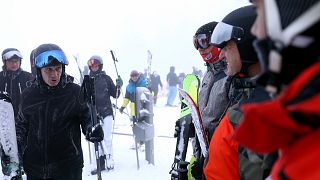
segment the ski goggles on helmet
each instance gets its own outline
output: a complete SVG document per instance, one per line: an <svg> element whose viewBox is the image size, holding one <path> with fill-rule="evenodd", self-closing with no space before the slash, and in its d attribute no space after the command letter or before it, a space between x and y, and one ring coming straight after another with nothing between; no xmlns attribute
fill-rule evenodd
<svg viewBox="0 0 320 180"><path fill-rule="evenodd" d="M22 56L20 52L16 50L11 50L13 51L9 51L4 54L3 54L2 58L3 60L7 60L11 59L15 57L21 59L22 59Z"/></svg>
<svg viewBox="0 0 320 180"><path fill-rule="evenodd" d="M199 35L195 35L193 38L193 42L194 46L196 49L196 50L201 49L205 49L209 47L210 46L209 41L210 43L210 35L204 34L197 34Z"/></svg>
<svg viewBox="0 0 320 180"><path fill-rule="evenodd" d="M233 40L237 42L238 43L243 38L244 34L244 30L240 27L233 26L222 22L219 22L215 28L212 34L210 42L211 45L218 47L222 49L223 48L227 45L228 41Z"/></svg>
<svg viewBox="0 0 320 180"><path fill-rule="evenodd" d="M68 65L68 61L66 56L63 51L59 50L49 50L51 51L46 51L42 53L41 53L36 57L35 58L35 64L37 68L42 68L51 64L53 60L57 60L60 63L64 65Z"/></svg>
<svg viewBox="0 0 320 180"><path fill-rule="evenodd" d="M89 67L93 66L94 65L100 65L101 63L99 60L95 59L90 59L90 61L89 59L87 63Z"/></svg>

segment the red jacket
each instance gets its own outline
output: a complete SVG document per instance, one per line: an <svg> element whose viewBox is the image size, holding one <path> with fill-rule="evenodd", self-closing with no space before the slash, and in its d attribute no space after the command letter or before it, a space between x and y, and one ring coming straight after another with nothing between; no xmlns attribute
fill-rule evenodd
<svg viewBox="0 0 320 180"><path fill-rule="evenodd" d="M234 129L228 119L228 114L226 114L219 125L215 131L210 143L209 152L209 159L205 169L204 170L205 175L207 180L239 180L240 178L239 172L238 153L238 144L235 140L230 138L234 131Z"/></svg>
<svg viewBox="0 0 320 180"><path fill-rule="evenodd" d="M289 85L279 98L263 103L246 105L241 108L244 114L243 122L237 129L234 137L240 144L253 150L259 153L268 153L276 150L280 150L280 155L272 170L272 180L283 179L300 179L309 180L320 179L320 140L320 89L319 85L320 71L320 63L317 63L305 71Z"/></svg>

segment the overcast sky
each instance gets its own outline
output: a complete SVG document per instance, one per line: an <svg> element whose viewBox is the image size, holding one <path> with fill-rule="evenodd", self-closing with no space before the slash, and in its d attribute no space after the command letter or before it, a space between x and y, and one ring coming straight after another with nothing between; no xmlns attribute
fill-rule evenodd
<svg viewBox="0 0 320 180"><path fill-rule="evenodd" d="M249 0L112 0L32 0L0 0L0 21L1 25L0 34L0 50L10 47L18 48L24 56L22 64L23 69L30 71L29 62L29 57L31 50L44 43L54 43L60 46L65 52L69 59L68 73L75 76L79 76L73 55L79 54L82 69L89 57L96 54L102 56L104 61L104 70L115 79L115 68L109 51L113 49L118 60L117 67L120 74L126 83L129 72L133 69L143 71L147 63L147 50L150 50L153 56L152 63L152 69L161 73L163 82L170 66L175 66L177 74L183 71L187 73L192 72L192 65L205 70L200 56L193 46L192 37L197 29L202 25L211 21L220 21L223 17L234 9L249 4Z"/></svg>

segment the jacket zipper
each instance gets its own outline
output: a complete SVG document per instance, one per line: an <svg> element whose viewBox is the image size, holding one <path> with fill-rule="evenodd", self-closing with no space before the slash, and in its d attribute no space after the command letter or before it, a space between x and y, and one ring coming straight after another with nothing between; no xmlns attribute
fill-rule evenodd
<svg viewBox="0 0 320 180"><path fill-rule="evenodd" d="M70 132L70 136L72 144L76 152L76 156L77 154L78 156L79 152L75 144L73 139L72 132Z"/></svg>
<svg viewBox="0 0 320 180"><path fill-rule="evenodd" d="M18 83L20 94L22 94L22 91L20 82Z"/></svg>

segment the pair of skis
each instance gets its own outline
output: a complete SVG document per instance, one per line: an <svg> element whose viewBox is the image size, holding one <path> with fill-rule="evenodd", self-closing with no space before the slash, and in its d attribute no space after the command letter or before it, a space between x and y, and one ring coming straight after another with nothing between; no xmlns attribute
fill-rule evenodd
<svg viewBox="0 0 320 180"><path fill-rule="evenodd" d="M202 153L206 158L208 154L208 148L209 144L207 138L202 121L200 113L197 102L198 96L198 91L200 84L200 80L195 74L189 74L185 76L183 83L183 89L178 89L181 96L181 110L179 119L176 123L176 128L178 128L175 135L177 138L176 148L174 162L172 165L170 173L171 175L171 180L187 180L187 167L189 163L186 160L186 156L189 138L193 135L190 135L192 130L193 125L197 136L200 143Z"/></svg>

